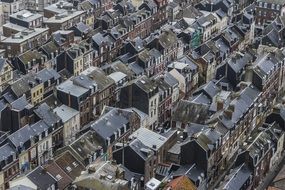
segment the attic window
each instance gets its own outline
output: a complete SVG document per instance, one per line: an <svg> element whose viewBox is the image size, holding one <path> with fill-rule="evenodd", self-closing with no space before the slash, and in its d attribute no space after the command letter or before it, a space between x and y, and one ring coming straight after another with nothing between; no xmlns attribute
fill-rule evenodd
<svg viewBox="0 0 285 190"><path fill-rule="evenodd" d="M77 167L79 165L75 162L72 163L74 167Z"/></svg>
<svg viewBox="0 0 285 190"><path fill-rule="evenodd" d="M67 166L66 169L68 172L71 172L72 170L70 166Z"/></svg>
<svg viewBox="0 0 285 190"><path fill-rule="evenodd" d="M63 177L59 174L57 174L56 177L57 181L61 180L62 178Z"/></svg>

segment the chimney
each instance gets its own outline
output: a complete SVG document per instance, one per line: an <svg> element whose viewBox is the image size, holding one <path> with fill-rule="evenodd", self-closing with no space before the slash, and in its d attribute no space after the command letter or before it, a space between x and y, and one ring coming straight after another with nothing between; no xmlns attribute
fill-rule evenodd
<svg viewBox="0 0 285 190"><path fill-rule="evenodd" d="M231 104L230 104L228 108L230 111L234 112L235 110L235 105Z"/></svg>
<svg viewBox="0 0 285 190"><path fill-rule="evenodd" d="M232 118L232 114L234 113L230 110L228 109L224 111L225 114L227 118L231 120Z"/></svg>
<svg viewBox="0 0 285 190"><path fill-rule="evenodd" d="M218 99L217 102L217 111L221 111L220 110L224 109L224 104L223 100Z"/></svg>

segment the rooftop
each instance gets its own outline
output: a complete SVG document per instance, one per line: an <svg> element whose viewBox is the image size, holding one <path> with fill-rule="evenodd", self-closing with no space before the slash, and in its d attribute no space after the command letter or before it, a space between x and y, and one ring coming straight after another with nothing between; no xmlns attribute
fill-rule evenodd
<svg viewBox="0 0 285 190"><path fill-rule="evenodd" d="M1 41L1 43L22 43L32 38L42 34L42 33L47 32L48 32L49 29L47 28L35 28L33 29L27 29L23 31L16 33L16 34Z"/></svg>
<svg viewBox="0 0 285 190"><path fill-rule="evenodd" d="M53 110L54 112L55 113L60 117L63 123L65 123L76 116L77 115L79 115L79 111L76 110L63 104L64 105L62 105L58 107Z"/></svg>
<svg viewBox="0 0 285 190"><path fill-rule="evenodd" d="M43 15L38 13L33 13L27 10L22 10L20 11L19 11L16 13L9 15L10 18L12 18L25 21L28 22L30 22L40 18L43 18Z"/></svg>

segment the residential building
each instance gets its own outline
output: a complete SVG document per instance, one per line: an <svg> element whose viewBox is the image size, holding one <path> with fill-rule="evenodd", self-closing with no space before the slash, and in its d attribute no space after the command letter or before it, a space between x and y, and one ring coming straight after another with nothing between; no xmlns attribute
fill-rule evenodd
<svg viewBox="0 0 285 190"><path fill-rule="evenodd" d="M1 58L0 61L0 90L2 90L6 87L7 87L8 83L9 85L11 81L12 83L13 77L13 69L11 64L7 59Z"/></svg>
<svg viewBox="0 0 285 190"><path fill-rule="evenodd" d="M15 56L23 53L31 49L38 47L42 45L47 41L48 37L48 28L35 28L33 29L27 29L3 40L0 43L1 47L6 50L5 55L9 58L11 58Z"/></svg>
<svg viewBox="0 0 285 190"><path fill-rule="evenodd" d="M274 1L262 0L258 0L256 3L256 15L255 22L256 20L256 25L262 27L267 24L268 24L272 21L278 16L284 16L285 11L284 8L285 5L283 1L273 0Z"/></svg>
<svg viewBox="0 0 285 190"><path fill-rule="evenodd" d="M153 129L157 126L158 116L159 94L157 85L155 83L145 76L143 76L139 78L132 81L126 86L121 89L120 100L120 106L124 108L134 107L145 113L149 116L149 121L148 126Z"/></svg>
<svg viewBox="0 0 285 190"><path fill-rule="evenodd" d="M55 32L59 30L67 30L74 26L78 23L82 21L85 15L85 11L69 10L64 11L66 12L61 13L49 18L43 22L45 26L49 28L50 33Z"/></svg>
<svg viewBox="0 0 285 190"><path fill-rule="evenodd" d="M27 188L32 189L56 189L58 188L57 181L50 173L46 172L44 168L40 166L32 171L26 175L15 179L10 182L10 185L13 189L13 187L17 187L18 185L22 185L24 184Z"/></svg>
<svg viewBox="0 0 285 190"><path fill-rule="evenodd" d="M64 145L67 145L74 141L76 138L76 134L79 132L80 128L80 115L79 111L65 105L61 105L53 110L61 119L63 123L63 131Z"/></svg>
<svg viewBox="0 0 285 190"><path fill-rule="evenodd" d="M22 10L14 14L9 15L9 19L10 23L14 24L27 28L38 28L42 27L43 17L44 16L38 13L33 13L27 10Z"/></svg>

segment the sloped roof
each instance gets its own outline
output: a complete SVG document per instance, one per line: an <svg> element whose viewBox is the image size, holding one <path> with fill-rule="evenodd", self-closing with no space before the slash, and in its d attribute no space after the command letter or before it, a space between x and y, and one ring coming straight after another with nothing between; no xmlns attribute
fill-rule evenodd
<svg viewBox="0 0 285 190"><path fill-rule="evenodd" d="M187 176L184 175L174 179L164 187L164 190L168 190L170 188L172 190L196 190L197 188L193 183Z"/></svg>

